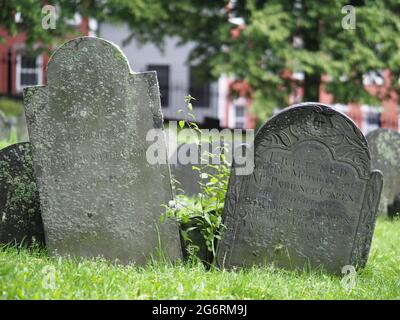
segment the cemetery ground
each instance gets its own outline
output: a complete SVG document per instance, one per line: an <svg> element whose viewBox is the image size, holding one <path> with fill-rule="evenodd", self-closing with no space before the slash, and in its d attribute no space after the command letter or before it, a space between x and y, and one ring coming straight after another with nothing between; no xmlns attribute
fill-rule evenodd
<svg viewBox="0 0 400 320"><path fill-rule="evenodd" d="M25 115L31 144L19 143L2 150L3 184L2 235L8 236L1 243L21 243L23 237L28 244L32 236L44 245L44 229L48 251L0 246L0 298L9 299L345 299L399 299L399 220L391 221L379 218L368 266L357 273L351 265L364 266L367 260L383 183L383 173L372 169L369 146L362 132L348 117L324 104L304 103L291 106L270 119L258 131L249 155L243 156L243 148L235 151L234 165L211 166L209 172L194 166L201 190L190 202L186 186L181 190L186 198L174 197L171 182L176 189L167 161L157 162L167 155L157 76L155 71L132 73L123 51L111 43L95 36L72 39L55 51L47 66L46 86L25 88L23 94ZM213 253L218 265L225 265L227 269L212 267L210 271L199 263L182 262L178 223L185 240L190 231L199 230L208 250ZM283 271L273 268L268 261L290 269L307 265L326 270ZM162 257L149 258L161 245L164 251ZM150 142L148 132L159 137L157 144ZM187 150L175 144L181 159ZM82 256L101 256L108 259L86 259ZM190 111L192 96L184 99ZM185 121L179 120L179 126L184 133ZM198 153L197 145L192 143L195 157ZM190 130L201 130L188 122ZM349 272L339 277L342 267ZM216 251L215 239L221 241ZM199 258L203 244L199 242ZM219 156L213 153L204 157Z"/></svg>
<svg viewBox="0 0 400 320"><path fill-rule="evenodd" d="M400 299L400 220L388 220L380 217L377 222L367 267L357 273L354 288L348 292L343 284L349 279L327 274L321 271L287 271L268 267L229 271L207 270L200 264L179 263L172 265L157 260L145 267L125 266L115 265L100 259L95 260L49 257L45 252L37 250L18 249L3 247L0 251L0 299Z"/></svg>

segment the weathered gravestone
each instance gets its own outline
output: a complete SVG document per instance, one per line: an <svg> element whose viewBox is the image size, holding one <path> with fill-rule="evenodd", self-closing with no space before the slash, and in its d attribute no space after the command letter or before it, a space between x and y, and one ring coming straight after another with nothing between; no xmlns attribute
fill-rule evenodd
<svg viewBox="0 0 400 320"><path fill-rule="evenodd" d="M400 203L398 203L400 196L400 133L386 129L377 129L368 134L367 137L372 159L372 167L381 171L384 177L383 185L383 189L379 206L379 212L392 216L396 215L400 213L399 209Z"/></svg>
<svg viewBox="0 0 400 320"><path fill-rule="evenodd" d="M305 103L288 108L269 120L257 133L254 144L255 166L252 175L239 176L232 172L225 204L224 219L226 229L218 250L218 263L226 267L259 265L273 263L277 266L286 268L321 267L330 272L339 273L344 265L364 266L367 260L375 223L377 207L382 186L382 174L378 171L371 172L370 156L366 139L352 121L344 115L324 105L312 103Z"/></svg>
<svg viewBox="0 0 400 320"><path fill-rule="evenodd" d="M0 150L0 243L5 244L19 245L22 244L28 246L32 244L34 240L39 245L44 245L45 240L41 215L40 210L39 197L33 172L31 151L29 143L18 143Z"/></svg>
<svg viewBox="0 0 400 320"><path fill-rule="evenodd" d="M117 46L102 39L90 37L81 37L65 43L52 56L47 67L47 86L27 88L24 92L25 111L33 154L35 172L37 177L47 244L51 253L90 257L101 256L112 260L116 259L123 263L134 262L141 265L162 251L167 259L174 260L181 257L180 243L177 225L170 220L160 223L160 215L164 211L161 205L170 201L172 195L168 165L150 165L146 159L146 151L150 142L146 142L146 135L150 129L163 130L158 84L155 72L132 73L126 58Z"/></svg>

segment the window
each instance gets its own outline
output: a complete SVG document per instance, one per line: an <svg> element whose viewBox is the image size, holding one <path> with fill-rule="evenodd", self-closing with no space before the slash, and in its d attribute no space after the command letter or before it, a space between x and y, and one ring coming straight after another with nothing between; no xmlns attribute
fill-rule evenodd
<svg viewBox="0 0 400 320"><path fill-rule="evenodd" d="M244 116L244 106L236 106L236 118L243 118Z"/></svg>
<svg viewBox="0 0 400 320"><path fill-rule="evenodd" d="M20 86L34 85L38 84L38 77L37 70L36 72L37 66L36 57L22 56L21 59L20 81Z"/></svg>
<svg viewBox="0 0 400 320"><path fill-rule="evenodd" d="M382 71L371 71L363 75L363 84L367 86L368 85L373 85L382 86L384 83L384 79Z"/></svg>
<svg viewBox="0 0 400 320"><path fill-rule="evenodd" d="M243 105L235 105L235 128L245 129L245 106Z"/></svg>
<svg viewBox="0 0 400 320"><path fill-rule="evenodd" d="M193 103L195 107L206 108L210 107L210 84L208 80L204 79L204 75L201 74L201 69L196 66L190 66L190 72L189 79L190 83L189 94L196 99Z"/></svg>
<svg viewBox="0 0 400 320"><path fill-rule="evenodd" d="M164 107L168 107L169 103L169 66L167 65L149 65L146 70L152 71L156 71L158 80L161 98L161 106Z"/></svg>
<svg viewBox="0 0 400 320"><path fill-rule="evenodd" d="M236 120L235 127L237 129L244 129L244 123L245 122L241 121Z"/></svg>
<svg viewBox="0 0 400 320"><path fill-rule="evenodd" d="M367 117L368 124L373 125L377 126L375 127L380 127L380 114L378 113L369 113Z"/></svg>
<svg viewBox="0 0 400 320"><path fill-rule="evenodd" d="M23 88L27 86L38 85L42 84L42 55L36 56L27 54L17 55L16 74L16 89L20 92Z"/></svg>
<svg viewBox="0 0 400 320"><path fill-rule="evenodd" d="M381 127L381 119L380 115L381 115L378 111L368 110L364 112L364 114L363 133L366 134L376 129ZM370 107L371 110L374 107Z"/></svg>

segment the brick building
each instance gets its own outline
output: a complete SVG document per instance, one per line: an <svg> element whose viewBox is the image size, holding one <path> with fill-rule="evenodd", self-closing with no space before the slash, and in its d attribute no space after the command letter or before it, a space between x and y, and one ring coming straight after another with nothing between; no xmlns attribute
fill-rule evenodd
<svg viewBox="0 0 400 320"><path fill-rule="evenodd" d="M381 104L373 106L359 103L343 104L335 103L333 96L324 90L323 83L320 88L320 98L319 102L329 105L333 108L348 115L365 134L379 127L400 131L400 118L399 99L396 93L390 89L390 70L372 73L364 77L364 86L369 93L379 98ZM228 83L227 91L230 98L226 100L226 103L220 113L221 124L223 127L236 128L253 128L256 123L251 111L252 100L251 87L244 81L239 81L232 78ZM303 102L303 90L300 85L294 91L288 99L288 105ZM301 82L303 76L300 72L292 75L296 80ZM327 77L324 77L323 81L327 81ZM280 111L277 107L275 112Z"/></svg>
<svg viewBox="0 0 400 320"><path fill-rule="evenodd" d="M212 123L219 123L221 127L236 128L254 128L256 121L251 111L252 99L252 92L250 86L245 82L226 76L221 76L217 82L198 85L193 84L190 67L184 63L191 49L191 44L179 48L172 37L167 43L167 50L161 52L151 44L140 46L134 42L127 46L122 46L123 39L129 34L129 30L108 24L102 24L99 28L90 25L96 23L90 19L76 17L74 24L81 35L94 35L94 30L98 30L100 36L120 45L136 71L157 70L159 79L163 112L166 119L174 119L185 95L189 93L198 98L193 111L200 122L207 122L206 118L215 119ZM33 56L26 53L25 48L26 35L22 33L12 37L8 35L6 31L0 27L0 35L4 40L0 45L0 96L6 96L21 99L24 86L45 84L45 68L49 58L47 54L43 53ZM365 76L364 81L365 88L372 94L380 97L381 103L376 106L365 105L357 103L347 104L335 104L333 97L324 90L324 84L320 88L320 102L327 104L351 117L358 126L365 134L374 129L380 127L399 130L400 124L400 117L398 96L395 92L391 92L389 87L390 71L371 73ZM301 103L303 95L301 85L289 97L288 104ZM290 75L301 83L303 76L300 72ZM241 26L232 30L232 36L235 37L235 31L240 32ZM321 80L326 82L329 78L325 77Z"/></svg>
<svg viewBox="0 0 400 320"><path fill-rule="evenodd" d="M22 95L22 91L24 87L32 85L41 85L45 84L45 69L50 55L44 52L37 54L33 54L26 50L26 33L20 33L14 36L10 36L4 28L0 26L0 37L4 39L0 44L0 96L4 96L21 99ZM91 31L90 25L91 20L87 18L82 18L77 15L71 23L78 30L80 35L90 35ZM39 48L40 43L36 43L33 49Z"/></svg>

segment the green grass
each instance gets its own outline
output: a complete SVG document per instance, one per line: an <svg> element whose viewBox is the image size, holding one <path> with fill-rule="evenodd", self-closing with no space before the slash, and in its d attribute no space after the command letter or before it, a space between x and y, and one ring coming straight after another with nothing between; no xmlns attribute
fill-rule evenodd
<svg viewBox="0 0 400 320"><path fill-rule="evenodd" d="M238 271L207 271L200 265L191 265L179 264L172 266L162 263L154 263L142 268L131 266L117 266L100 259L95 260L59 258L49 258L45 253L38 250L18 250L11 248L3 248L0 252L0 299L7 299L400 299L400 221L390 221L379 218L373 241L370 258L366 268L357 274L355 288L348 293L341 285L341 278L325 274L321 271L307 272L292 272L270 268L256 268ZM55 269L54 287L48 286L44 270Z"/></svg>
<svg viewBox="0 0 400 320"><path fill-rule="evenodd" d="M10 136L8 140L0 140L0 150L18 142L17 139L17 135L15 131L14 130L12 130Z"/></svg>
<svg viewBox="0 0 400 320"><path fill-rule="evenodd" d="M3 97L0 97L0 111L4 113L4 115L9 116L16 116L20 115L23 111L23 106L22 101L7 98Z"/></svg>

